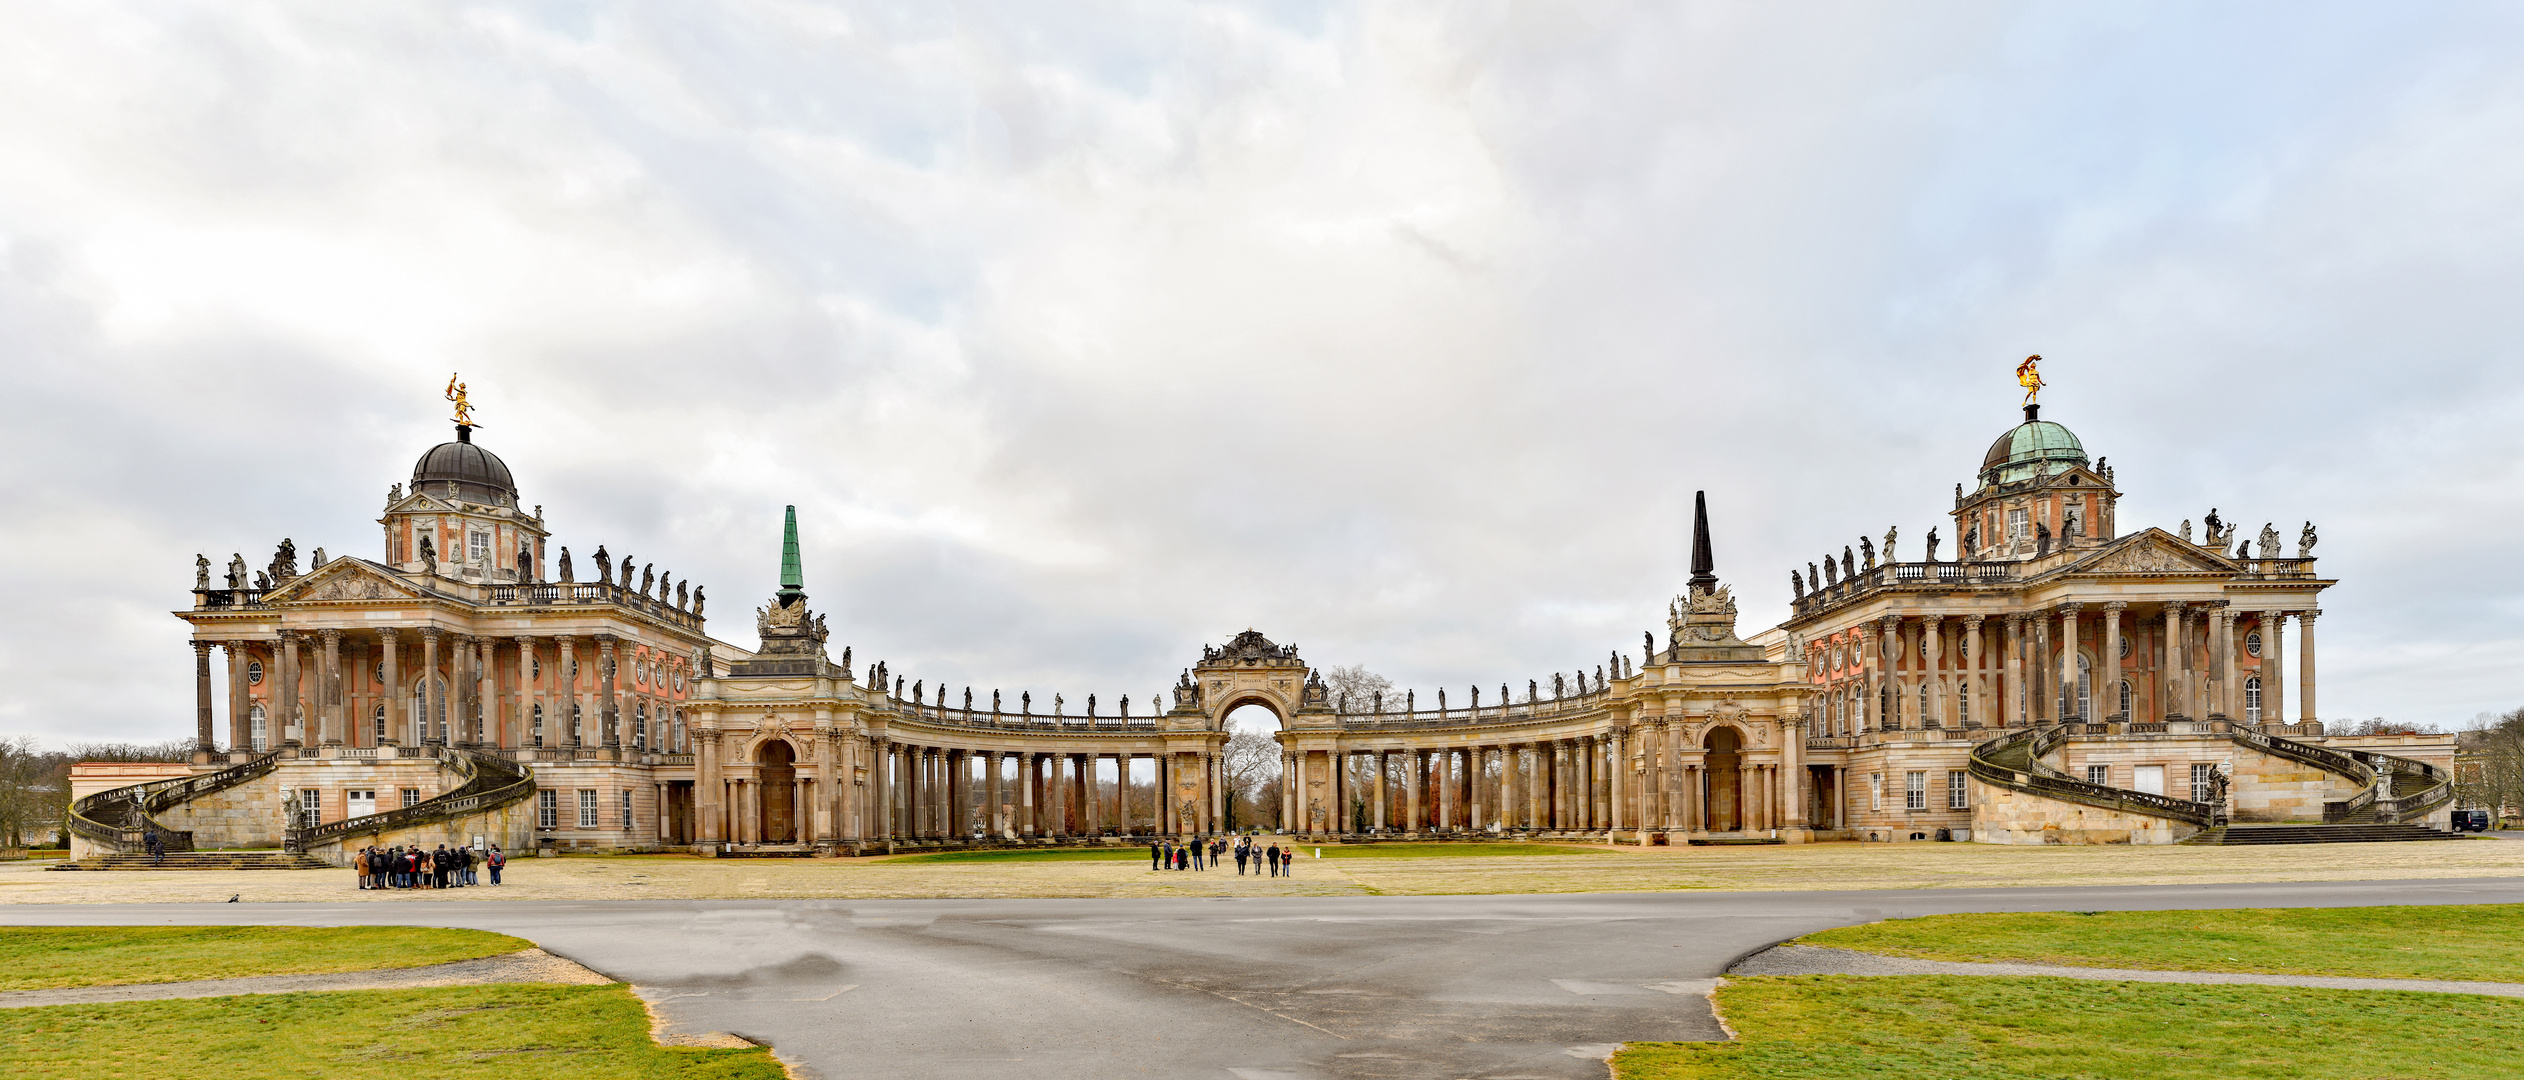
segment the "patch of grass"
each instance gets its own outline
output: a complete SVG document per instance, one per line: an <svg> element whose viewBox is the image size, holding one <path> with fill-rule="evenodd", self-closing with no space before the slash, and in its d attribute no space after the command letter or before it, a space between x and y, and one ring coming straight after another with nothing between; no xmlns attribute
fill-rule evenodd
<svg viewBox="0 0 2524 1080"><path fill-rule="evenodd" d="M783 1080L784 1072L766 1049L710 1050L658 1046L650 1037L646 1012L625 985L573 987L521 984L386 991L265 995L0 1010L0 1074L19 1080L84 1080L99 1077L392 1077L396 1080L515 1079L610 1080L627 1077L684 1080Z"/></svg>
<svg viewBox="0 0 2524 1080"><path fill-rule="evenodd" d="M888 866L980 863L1056 862L1146 862L1149 858L1146 847L1135 848L1067 848L990 850L937 852L887 857L878 860L875 865Z"/></svg>
<svg viewBox="0 0 2524 1080"><path fill-rule="evenodd" d="M2524 982L2524 904L2129 912L2051 912L1927 916L1824 931L1798 939L1799 943L1927 959L1972 962L2021 962L2142 969Z"/></svg>
<svg viewBox="0 0 2524 1080"><path fill-rule="evenodd" d="M1716 1007L1740 1036L1736 1042L1630 1044L1612 1061L1619 1080L1796 1080L2014 1078L2198 1080L2499 1080L2516 1075L2515 1046L2524 1045L2524 1001L2466 995L2123 983L2047 978L1809 976L1734 980L1717 991Z"/></svg>
<svg viewBox="0 0 2524 1080"><path fill-rule="evenodd" d="M534 947L530 941L485 931L406 927L355 927L331 928L214 926L204 927L0 927L0 991L133 984L269 975L310 974L424 966L503 954Z"/></svg>
<svg viewBox="0 0 2524 1080"><path fill-rule="evenodd" d="M1312 860L1319 848L1324 859L1464 858L1498 856L1607 854L1610 848L1541 843L1476 841L1451 843L1297 844L1300 861ZM1144 844L1135 847L1023 849L941 852L892 857L881 860L878 865L930 865L947 863L1086 862L1146 862L1149 854ZM1221 860L1232 866L1232 853Z"/></svg>

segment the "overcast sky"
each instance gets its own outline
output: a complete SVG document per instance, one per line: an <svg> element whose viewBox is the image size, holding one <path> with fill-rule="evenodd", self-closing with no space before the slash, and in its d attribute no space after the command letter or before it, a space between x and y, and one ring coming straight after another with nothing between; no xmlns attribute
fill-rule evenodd
<svg viewBox="0 0 2524 1080"><path fill-rule="evenodd" d="M2322 527L2321 713L2448 723L2524 705L2524 482L2524 8L2513 4L907 4L98 4L30 1L0 7L0 354L11 398L0 470L0 734L157 740L191 733L191 659L182 622L195 552L264 564L277 540L376 558L383 496L449 428L439 389L461 369L491 447L581 559L598 544L708 586L718 636L750 647L749 608L775 587L781 506L798 505L809 590L840 644L930 682L1145 701L1210 644L1254 626L1321 665L1362 664L1417 690L1539 679L1637 646L1687 576L1690 493L1708 491L1719 573L1737 587L1747 634L1784 616L1790 569L1898 522L1911 552L2016 413L2015 360L2045 354L2046 411L2117 468L2124 530L2202 516Z"/></svg>

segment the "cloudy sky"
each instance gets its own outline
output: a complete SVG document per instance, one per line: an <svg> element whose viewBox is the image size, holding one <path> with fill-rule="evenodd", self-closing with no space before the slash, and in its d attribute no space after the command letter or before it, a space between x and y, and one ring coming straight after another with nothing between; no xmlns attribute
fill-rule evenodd
<svg viewBox="0 0 2524 1080"><path fill-rule="evenodd" d="M721 637L751 645L743 610L774 586L780 507L798 505L810 592L857 655L934 682L1146 700L1209 643L1255 626L1322 665L1363 664L1417 689L1540 678L1635 645L1686 577L1690 493L1709 492L1720 572L1739 588L1748 632L1784 615L1789 569L1893 523L1922 536L2016 412L2015 359L2046 355L2046 410L2117 467L2126 528L2202 515L2323 527L2322 713L2451 723L2524 704L2524 590L2510 571L2524 525L2524 9L2511 4L786 4L102 4L32 1L0 7L0 355L11 400L0 462L0 734L157 740L190 733L191 658L181 622L195 552L263 563L278 540L374 557L385 489L449 431L440 387L461 369L494 448L575 552L606 546L711 588Z"/></svg>

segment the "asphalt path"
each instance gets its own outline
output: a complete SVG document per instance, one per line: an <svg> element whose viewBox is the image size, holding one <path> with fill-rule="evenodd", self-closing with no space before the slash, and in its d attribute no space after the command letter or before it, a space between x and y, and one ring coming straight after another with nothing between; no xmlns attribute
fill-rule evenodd
<svg viewBox="0 0 2524 1080"><path fill-rule="evenodd" d="M1603 1059L1622 1041L1724 1039L1704 996L1717 976L1744 954L1798 934L1886 918L1952 912L2524 903L2524 879L2449 880L2000 889L1381 897L816 901L406 902L198 905L20 905L0 907L0 922L17 925L428 925L505 931L634 986L679 1034L731 1031L768 1043L803 1074L820 1078L994 1078L1213 1077L1236 1080L1599 1078L1609 1075Z"/></svg>

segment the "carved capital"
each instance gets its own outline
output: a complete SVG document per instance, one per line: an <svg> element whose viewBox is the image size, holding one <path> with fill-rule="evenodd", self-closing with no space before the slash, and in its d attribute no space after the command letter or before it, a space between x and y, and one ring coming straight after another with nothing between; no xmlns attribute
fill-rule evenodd
<svg viewBox="0 0 2524 1080"><path fill-rule="evenodd" d="M2125 601L2109 601L2102 605L2103 611L2116 615L2127 610L2130 605Z"/></svg>

